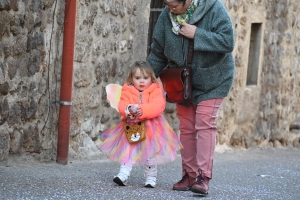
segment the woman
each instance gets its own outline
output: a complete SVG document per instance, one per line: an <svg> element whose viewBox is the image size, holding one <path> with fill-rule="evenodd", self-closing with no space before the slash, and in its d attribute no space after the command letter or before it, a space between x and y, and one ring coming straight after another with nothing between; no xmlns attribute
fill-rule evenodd
<svg viewBox="0 0 300 200"><path fill-rule="evenodd" d="M154 70L157 77L168 63L175 63L175 66L183 66L186 59L190 40L194 43L194 47L192 67L192 82L193 86L192 101L187 105L177 104L177 115L180 121L180 139L184 149L181 150L182 162L182 179L173 185L173 190L188 190L203 195L208 195L209 183L212 177L212 172L217 130L216 125L216 120L223 98L227 96L231 88L233 82L235 71L235 67L232 52L234 48L234 31L230 17L224 5L218 0L164 0L166 7L159 16L153 35L153 41L148 61Z"/></svg>

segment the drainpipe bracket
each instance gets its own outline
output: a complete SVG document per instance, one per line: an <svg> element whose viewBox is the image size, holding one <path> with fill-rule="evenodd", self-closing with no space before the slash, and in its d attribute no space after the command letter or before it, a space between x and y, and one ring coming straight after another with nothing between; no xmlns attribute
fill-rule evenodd
<svg viewBox="0 0 300 200"><path fill-rule="evenodd" d="M67 106L71 106L72 104L72 102L66 101L57 101L57 103L61 104L59 105Z"/></svg>

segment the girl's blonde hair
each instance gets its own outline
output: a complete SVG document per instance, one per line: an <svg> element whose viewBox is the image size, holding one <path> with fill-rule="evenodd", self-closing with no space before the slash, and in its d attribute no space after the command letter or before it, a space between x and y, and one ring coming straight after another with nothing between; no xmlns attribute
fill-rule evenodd
<svg viewBox="0 0 300 200"><path fill-rule="evenodd" d="M136 61L131 67L131 71L130 69L128 77L126 81L126 82L130 84L133 84L133 78L137 70L140 69L141 73L144 75L149 75L151 78L152 83L157 83L157 78L156 80L155 74L152 67L151 66L148 62L144 61Z"/></svg>

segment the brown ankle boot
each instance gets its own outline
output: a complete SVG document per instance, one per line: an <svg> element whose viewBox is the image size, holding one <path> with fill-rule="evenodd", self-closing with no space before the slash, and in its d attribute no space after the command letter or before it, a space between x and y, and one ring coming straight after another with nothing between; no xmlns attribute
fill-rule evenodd
<svg viewBox="0 0 300 200"><path fill-rule="evenodd" d="M199 169L199 174L196 179L196 183L191 187L191 191L195 193L202 194L200 195L206 196L208 193L209 188L209 184L210 178L207 177L202 175L202 171L200 170Z"/></svg>
<svg viewBox="0 0 300 200"><path fill-rule="evenodd" d="M190 177L188 173L187 173L185 169L185 173L181 180L173 185L173 190L184 191L190 190L190 189L193 185L194 184L195 184L196 179L192 177Z"/></svg>

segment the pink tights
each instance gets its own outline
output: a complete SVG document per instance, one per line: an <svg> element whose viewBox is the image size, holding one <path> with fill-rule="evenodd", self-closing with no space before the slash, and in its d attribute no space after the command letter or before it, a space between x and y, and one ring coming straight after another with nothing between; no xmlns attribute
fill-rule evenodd
<svg viewBox="0 0 300 200"><path fill-rule="evenodd" d="M187 172L191 176L195 178L198 174L198 170L201 170L203 175L209 178L212 178L212 173L214 153L216 144L216 135L217 133L216 120L218 116L218 111L221 104L224 98L217 98L200 102L196 107L191 104L190 107L188 107L177 104L177 114L180 121L180 140L184 148L181 150L182 164L183 173Z"/></svg>

